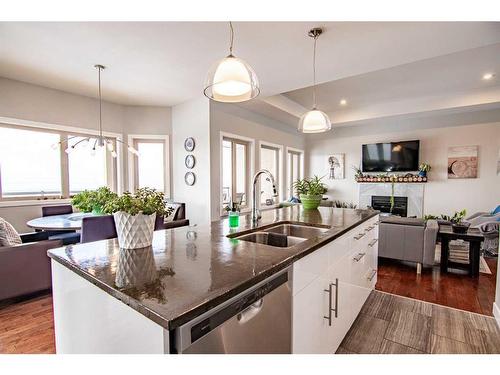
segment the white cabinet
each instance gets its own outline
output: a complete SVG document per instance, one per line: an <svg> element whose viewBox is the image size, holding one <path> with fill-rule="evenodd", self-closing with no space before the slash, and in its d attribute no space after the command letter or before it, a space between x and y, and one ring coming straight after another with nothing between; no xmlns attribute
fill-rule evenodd
<svg viewBox="0 0 500 375"><path fill-rule="evenodd" d="M334 353L357 316L361 308L376 283L377 255L377 228L375 224L378 220L377 216L353 229L344 235L294 263L293 267L292 336L292 353Z"/></svg>

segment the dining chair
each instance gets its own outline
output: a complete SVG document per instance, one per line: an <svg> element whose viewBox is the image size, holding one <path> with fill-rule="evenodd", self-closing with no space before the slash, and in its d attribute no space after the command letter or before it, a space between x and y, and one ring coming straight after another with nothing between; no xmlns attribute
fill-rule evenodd
<svg viewBox="0 0 500 375"><path fill-rule="evenodd" d="M56 229L52 231L47 231L49 235L49 239L55 239L62 240L63 245L75 244L80 242L80 234L73 230L63 230L57 231ZM73 209L71 205L54 205L50 206L42 206L42 217L47 217L51 216L69 214L73 213Z"/></svg>
<svg viewBox="0 0 500 375"><path fill-rule="evenodd" d="M81 243L85 243L108 239L116 238L117 234L113 215L101 215L97 216L91 216L82 218L81 235Z"/></svg>

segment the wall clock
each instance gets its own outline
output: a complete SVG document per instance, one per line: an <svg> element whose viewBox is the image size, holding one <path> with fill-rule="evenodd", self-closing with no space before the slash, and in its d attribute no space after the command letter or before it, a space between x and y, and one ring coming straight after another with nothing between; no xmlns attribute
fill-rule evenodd
<svg viewBox="0 0 500 375"><path fill-rule="evenodd" d="M185 178L185 183L189 186L195 185L194 184L196 180L195 174L192 172L187 172L185 175L184 180Z"/></svg>
<svg viewBox="0 0 500 375"><path fill-rule="evenodd" d="M187 137L184 143L184 147L186 151L190 152L194 150L195 146L195 140L191 137Z"/></svg>
<svg viewBox="0 0 500 375"><path fill-rule="evenodd" d="M195 165L196 160L195 159L194 155L193 155L190 154L185 157L185 165L188 169L192 169Z"/></svg>

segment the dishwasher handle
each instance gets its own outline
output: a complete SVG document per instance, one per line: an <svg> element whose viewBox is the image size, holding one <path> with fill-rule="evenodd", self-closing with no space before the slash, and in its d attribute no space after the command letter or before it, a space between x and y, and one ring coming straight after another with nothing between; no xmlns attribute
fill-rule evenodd
<svg viewBox="0 0 500 375"><path fill-rule="evenodd" d="M262 309L263 305L263 299L260 299L241 312L237 315L237 319L239 324L245 324L259 314Z"/></svg>

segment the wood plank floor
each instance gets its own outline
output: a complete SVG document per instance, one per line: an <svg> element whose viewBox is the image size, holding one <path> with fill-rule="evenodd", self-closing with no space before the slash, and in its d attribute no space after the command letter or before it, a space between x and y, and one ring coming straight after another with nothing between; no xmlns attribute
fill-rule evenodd
<svg viewBox="0 0 500 375"><path fill-rule="evenodd" d="M451 273L441 274L439 266L423 269L421 275L417 275L415 265L392 260L379 258L378 277L376 289L385 292L411 298L481 314L492 316L492 308L495 296L497 265L497 258L485 258L492 273L491 275L481 273L478 278L471 278L461 273Z"/></svg>
<svg viewBox="0 0 500 375"><path fill-rule="evenodd" d="M9 354L17 353L20 354L48 354L55 353L55 344L52 301L52 297L50 293L46 293L33 298L5 306L0 306L0 353Z"/></svg>
<svg viewBox="0 0 500 375"><path fill-rule="evenodd" d="M373 291L361 311L359 315L338 349L337 354L465 354L500 354L500 331L496 324L494 318L482 315L449 308L377 291Z"/></svg>

